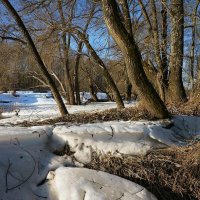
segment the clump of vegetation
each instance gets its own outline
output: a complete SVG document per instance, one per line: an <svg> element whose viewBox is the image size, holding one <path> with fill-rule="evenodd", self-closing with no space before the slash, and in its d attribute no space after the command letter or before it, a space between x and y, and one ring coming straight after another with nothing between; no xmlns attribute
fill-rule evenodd
<svg viewBox="0 0 200 200"><path fill-rule="evenodd" d="M106 110L105 111L87 112L81 112L64 116L65 117L59 117L40 121L36 121L32 122L28 121L22 123L19 125L25 126L46 125L53 124L61 122L65 122L71 124L82 124L100 122L109 121L120 120L127 121L132 120L130 121L145 120L151 120L153 121L158 119L154 117L154 116L141 105L131 107L120 110L119 110L115 108ZM177 114L190 115L199 116L200 114L200 103L198 102L195 103L191 101L189 101L189 102L176 105L176 106L172 104L168 105L168 109L172 115L179 115Z"/></svg>
<svg viewBox="0 0 200 200"><path fill-rule="evenodd" d="M135 182L145 187L150 191L156 195L159 200L178 200L180 199L185 200L189 199L191 200L200 199L200 143L195 143L197 144L185 147L171 147L166 149L162 149L150 151L147 155L143 156L117 156L109 154L105 155L98 155L94 152L93 154L91 163L86 166L88 168L107 172L127 179Z"/></svg>
<svg viewBox="0 0 200 200"><path fill-rule="evenodd" d="M155 120L156 118L151 115L146 109L140 106L134 106L136 107L125 108L121 110L115 109L109 109L104 111L90 112L84 112L67 115L63 117L59 117L51 119L40 121L28 122L30 121L24 122L20 125L27 126L40 125L49 124L53 124L61 122L63 122L79 124L93 123L106 121L121 120L127 121L130 120L134 121L139 120Z"/></svg>
<svg viewBox="0 0 200 200"><path fill-rule="evenodd" d="M200 116L200 103L199 98L193 98L191 99L187 102L186 103L182 103L174 105L175 104L169 104L168 107L169 111L173 114L180 115L178 114L187 115Z"/></svg>

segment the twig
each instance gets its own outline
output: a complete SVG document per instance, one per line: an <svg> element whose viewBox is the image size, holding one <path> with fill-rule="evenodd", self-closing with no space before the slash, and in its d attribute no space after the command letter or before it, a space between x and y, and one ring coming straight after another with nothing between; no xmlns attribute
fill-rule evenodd
<svg viewBox="0 0 200 200"><path fill-rule="evenodd" d="M31 153L21 147L21 149L25 152L31 157L34 162L34 166L32 171L29 176L22 181L22 182L17 185L10 188L7 187L7 191L12 190L22 185L29 180L32 176L35 170L36 164L36 163L35 159Z"/></svg>
<svg viewBox="0 0 200 200"><path fill-rule="evenodd" d="M32 192L34 195L40 198L48 199L47 198L46 196L42 196L34 193Z"/></svg>
<svg viewBox="0 0 200 200"><path fill-rule="evenodd" d="M11 164L9 158L8 160L8 164L9 162L6 172L6 193L7 193L9 189L8 186L8 176L9 170L12 164L12 162Z"/></svg>

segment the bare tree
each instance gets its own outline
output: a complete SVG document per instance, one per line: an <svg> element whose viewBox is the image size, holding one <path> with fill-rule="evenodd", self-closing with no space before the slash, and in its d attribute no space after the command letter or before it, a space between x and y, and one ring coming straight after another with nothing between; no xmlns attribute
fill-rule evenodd
<svg viewBox="0 0 200 200"><path fill-rule="evenodd" d="M145 106L151 113L153 115L158 118L165 118L170 116L164 104L155 90L148 80L143 69L142 58L139 50L134 40L126 30L120 18L118 6L116 0L101 0L104 16L105 22L110 33L118 45L121 50L124 57L130 81L136 88L136 90L141 100Z"/></svg>
<svg viewBox="0 0 200 200"><path fill-rule="evenodd" d="M115 99L118 109L120 109L124 108L124 104L121 97L118 89L114 81L107 68L102 60L95 51L84 34L81 32L77 30L76 31L80 39L83 41L91 55L102 71L103 74L106 80L110 87L115 98Z"/></svg>
<svg viewBox="0 0 200 200"><path fill-rule="evenodd" d="M51 76L45 66L39 54L31 37L29 33L22 20L14 8L10 3L8 0L1 0L1 1L13 17L18 25L23 34L26 39L31 51L33 54L43 75L45 78L55 98L55 100L57 104L61 114L63 116L67 114L68 114L68 112L61 97L55 84Z"/></svg>
<svg viewBox="0 0 200 200"><path fill-rule="evenodd" d="M168 112L164 104L147 78L143 69L142 60L140 52L134 40L126 30L120 19L119 11L117 3L115 0L101 0L102 4L105 22L107 26L110 33L115 40L122 52L123 53L127 69L130 81L136 88L136 90L141 100L145 106L147 110L151 111L151 114L158 118L164 118L169 117Z"/></svg>
<svg viewBox="0 0 200 200"><path fill-rule="evenodd" d="M71 39L71 35L69 31L67 36L66 26L67 26L66 20L64 16L63 8L63 4L62 0L58 0L58 9L60 16L63 31L62 32L62 47L64 56L65 70L65 85L68 89L68 95L67 93L68 100L70 105L74 105L75 103L74 91L72 82L70 74L69 65L69 54ZM76 1L77 0L74 0L72 3L70 17L69 15L68 26L69 30L71 28L73 16L74 8Z"/></svg>
<svg viewBox="0 0 200 200"><path fill-rule="evenodd" d="M83 45L83 41L81 40L79 41L78 42L77 53L75 62L74 73L74 88L76 95L76 104L79 105L81 104L80 95L79 77L79 65L81 57ZM89 11L89 15L87 21L83 30L83 34L86 35L87 31L88 28L91 22L91 21L93 18L95 10L95 8L94 3L93 5L90 12ZM96 100L98 99L96 98L95 98Z"/></svg>

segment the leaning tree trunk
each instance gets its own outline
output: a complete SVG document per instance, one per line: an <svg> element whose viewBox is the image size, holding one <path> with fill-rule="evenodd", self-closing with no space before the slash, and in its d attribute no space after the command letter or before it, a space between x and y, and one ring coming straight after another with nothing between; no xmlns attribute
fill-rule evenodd
<svg viewBox="0 0 200 200"><path fill-rule="evenodd" d="M133 38L130 37L120 19L120 16L118 12L118 6L115 0L101 0L103 7L104 19L110 33L118 45L122 52L124 57L127 68L128 75L131 82L136 88L136 90L140 98L147 110L149 110L151 114L158 118L166 118L170 116L163 102L153 87L148 80L143 69L141 54Z"/></svg>
<svg viewBox="0 0 200 200"><path fill-rule="evenodd" d="M79 76L79 65L81 57L82 50L83 46L83 42L81 41L79 41L77 51L78 52L76 58L74 72L74 88L76 95L76 104L79 105L81 104L80 93ZM83 34L87 34L86 33L91 21L92 21L95 9L95 6L93 6L90 12L89 17L85 25L83 32Z"/></svg>
<svg viewBox="0 0 200 200"><path fill-rule="evenodd" d="M117 106L118 109L122 109L124 108L124 104L119 91L112 77L109 72L104 63L101 59L97 54L91 45L88 40L82 32L78 31L76 31L76 32L81 40L83 41L91 55L100 68L107 82L111 89L115 99Z"/></svg>
<svg viewBox="0 0 200 200"><path fill-rule="evenodd" d="M62 116L63 116L69 113L68 112L59 93L57 88L52 78L44 64L39 54L31 37L22 20L14 8L10 3L8 0L1 0L1 1L5 6L8 10L15 20L27 41L31 51L33 54L43 75L46 80L46 81L50 88L57 104L60 112Z"/></svg>
<svg viewBox="0 0 200 200"><path fill-rule="evenodd" d="M186 95L182 79L183 56L184 42L184 5L183 0L171 0L171 15L170 13L171 21L171 46L170 61L169 65L170 69L169 79L168 96L168 101L172 103L182 102L186 101Z"/></svg>

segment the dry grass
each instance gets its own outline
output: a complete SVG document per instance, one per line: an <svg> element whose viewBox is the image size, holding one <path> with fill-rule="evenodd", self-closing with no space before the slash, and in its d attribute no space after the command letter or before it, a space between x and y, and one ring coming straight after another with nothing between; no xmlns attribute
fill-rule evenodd
<svg viewBox="0 0 200 200"><path fill-rule="evenodd" d="M118 157L111 155L100 155L100 156L93 152L93 157L91 163L85 167L89 168L103 171L120 176L135 182L146 187L150 191L156 195L159 200L191 200L200 199L200 143L195 144L195 145L187 147L177 147L158 150L151 151L143 157L138 157L122 156Z"/></svg>
<svg viewBox="0 0 200 200"><path fill-rule="evenodd" d="M191 115L200 116L200 97L198 98L191 98L188 102L180 104L174 105L168 105L168 107L169 111L173 114L174 114L178 115L176 114Z"/></svg>
<svg viewBox="0 0 200 200"><path fill-rule="evenodd" d="M100 122L106 121L121 120L127 121L130 120L134 121L143 120L156 120L156 118L149 113L142 105L138 105L120 110L114 109L109 109L104 111L88 112L81 112L73 114L68 115L64 117L59 117L51 119L49 119L41 121L35 121L33 122L27 121L20 124L22 126L46 125L62 122L65 122L71 124L82 124ZM191 101L186 102L188 103L173 105L167 105L169 112L173 115L191 115L200 116L200 102L196 101L197 102Z"/></svg>
<svg viewBox="0 0 200 200"><path fill-rule="evenodd" d="M40 121L34 122L24 122L20 125L25 126L41 125L46 124L54 124L60 122L64 122L76 124L80 124L91 123L107 121L118 120L123 120L125 121L132 120L134 121L143 119L146 120L155 120L155 118L150 115L150 113L140 106L137 107L127 108L126 108L122 110L112 109L107 110L103 111L91 112L84 112L73 114L68 115L64 117L59 117L57 118Z"/></svg>

